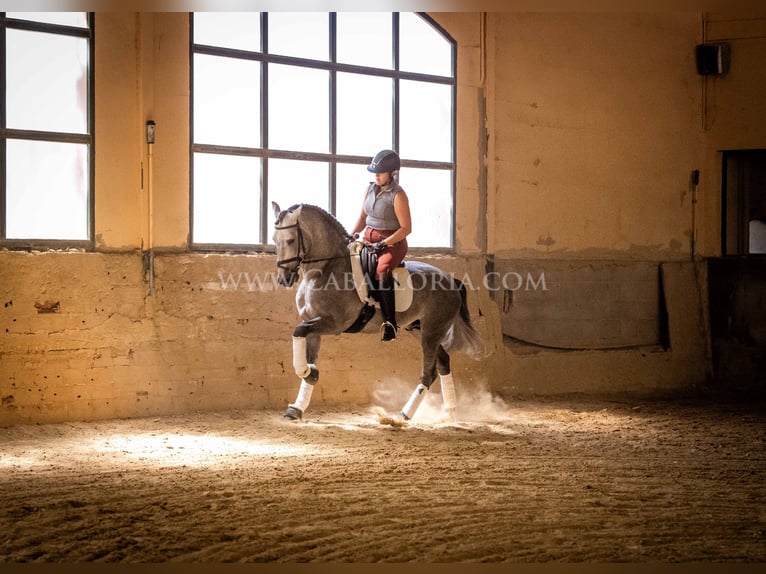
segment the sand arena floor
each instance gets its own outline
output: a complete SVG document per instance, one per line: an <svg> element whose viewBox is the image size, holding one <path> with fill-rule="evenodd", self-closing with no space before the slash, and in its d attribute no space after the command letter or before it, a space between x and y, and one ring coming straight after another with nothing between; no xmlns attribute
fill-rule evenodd
<svg viewBox="0 0 766 574"><path fill-rule="evenodd" d="M382 423L381 414L394 395L380 397L382 406L346 411L311 408L302 423L283 422L280 411L251 410L127 420L0 428L0 562L364 562L560 561L619 562L766 561L766 413L763 402L584 398L576 396L503 400L481 392L461 396L457 422L445 421L434 392L422 406L413 422L401 427Z"/></svg>

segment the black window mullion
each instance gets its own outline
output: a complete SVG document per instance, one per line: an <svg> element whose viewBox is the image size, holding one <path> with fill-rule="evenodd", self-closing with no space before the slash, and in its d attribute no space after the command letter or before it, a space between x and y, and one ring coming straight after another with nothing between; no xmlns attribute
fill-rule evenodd
<svg viewBox="0 0 766 574"><path fill-rule="evenodd" d="M189 135L190 139L189 154L189 229L187 249L194 243L194 214L195 206L194 204L195 194L194 190L195 186L194 167L195 161L195 150L194 146L195 142L194 128L195 96L194 84L195 76L195 53L196 53L194 41L195 28L194 23L194 12L189 12L189 30L190 44L189 57L190 65L189 88Z"/></svg>
<svg viewBox="0 0 766 574"><path fill-rule="evenodd" d="M35 141L44 141L62 143L76 143L90 145L92 138L91 133L50 132L33 130L13 129L2 128L0 131L5 139L19 139Z"/></svg>
<svg viewBox="0 0 766 574"><path fill-rule="evenodd" d="M92 246L95 241L95 52L95 16L94 12L88 12L87 19L90 33L88 39L88 70L86 103L88 112L86 125L89 137L88 148L88 177L87 206L88 212L87 233L89 242Z"/></svg>
<svg viewBox="0 0 766 574"><path fill-rule="evenodd" d="M268 156L269 136L268 126L269 94L269 63L265 58L261 65L261 147L264 151L261 161L261 210L260 219L261 235L260 240L263 245L267 244L267 233L269 202L269 160ZM261 29L261 49L263 54L268 54L268 12L262 12L260 21Z"/></svg>
<svg viewBox="0 0 766 574"><path fill-rule="evenodd" d="M329 149L331 157L335 156L337 152L337 70L333 67L330 71L329 123ZM337 164L335 160L330 160L329 165L329 201L328 201L330 213L337 214L337 195L336 191L337 183ZM329 47L330 61L333 65L337 63L337 15L334 11L329 14Z"/></svg>
<svg viewBox="0 0 766 574"><path fill-rule="evenodd" d="M331 70L379 77L398 78L446 84L452 84L456 81L451 77L434 75L425 73L375 68L359 65L317 60L274 54L267 54L236 49L199 44L194 46L194 52L200 54L257 61L324 70Z"/></svg>
<svg viewBox="0 0 766 574"><path fill-rule="evenodd" d="M400 69L399 54L399 47L400 43L399 32L399 12L392 12L392 52L393 66L396 73L393 80L393 109L392 114L393 118L392 135L392 140L393 148L398 154L400 141L399 137L400 117L400 106L399 102L400 98L399 73Z"/></svg>
<svg viewBox="0 0 766 574"><path fill-rule="evenodd" d="M81 37L88 37L92 35L92 22L89 12L88 19L90 28L88 29L65 25L31 21L9 18L5 18L6 27L20 30L51 33L59 35L63 35Z"/></svg>

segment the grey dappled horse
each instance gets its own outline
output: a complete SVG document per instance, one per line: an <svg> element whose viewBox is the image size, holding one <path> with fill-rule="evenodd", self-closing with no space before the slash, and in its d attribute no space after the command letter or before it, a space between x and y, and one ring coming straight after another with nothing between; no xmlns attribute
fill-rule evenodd
<svg viewBox="0 0 766 574"><path fill-rule="evenodd" d="M284 211L273 201L272 206L276 220L273 239L276 246L278 283L288 287L293 285L301 272L295 298L300 321L293 332L293 365L301 383L296 401L288 405L284 418L299 421L309 404L314 386L320 377L316 364L322 335L343 333L356 323L364 306L350 279L352 272L349 245L353 239L335 217L319 207L305 204L295 205ZM448 351L460 350L475 358L483 352L483 344L479 335L472 326L466 302L466 289L461 282L436 267L420 262L406 261L414 291L412 303L406 311L397 313L397 323L414 332L419 331L423 357L423 365L418 385L399 414L405 420L411 419L428 389L436 379L437 371L440 376L444 406L454 419L456 401ZM368 324L370 332L381 323L379 319Z"/></svg>

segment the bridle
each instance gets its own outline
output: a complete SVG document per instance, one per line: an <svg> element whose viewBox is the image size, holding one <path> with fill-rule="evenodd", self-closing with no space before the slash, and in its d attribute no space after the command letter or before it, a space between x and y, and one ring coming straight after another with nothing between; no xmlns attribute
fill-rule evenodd
<svg viewBox="0 0 766 574"><path fill-rule="evenodd" d="M275 225L275 230L284 230L293 228L297 228L298 244L298 248L295 256L287 259L277 260L276 263L277 267L287 271L293 271L285 265L297 261L296 270L304 261L303 257L301 253L305 253L305 245L302 231L297 220L295 224L278 227L280 226Z"/></svg>
<svg viewBox="0 0 766 574"><path fill-rule="evenodd" d="M305 244L302 230L298 220L293 224L281 226L275 225L275 230L284 230L293 228L297 228L298 244L297 252L295 256L287 259L278 259L276 262L277 267L287 271L294 271L303 264L308 264L345 258L347 255L336 256L307 259L304 258L305 252ZM287 264L297 262L295 269L287 268Z"/></svg>

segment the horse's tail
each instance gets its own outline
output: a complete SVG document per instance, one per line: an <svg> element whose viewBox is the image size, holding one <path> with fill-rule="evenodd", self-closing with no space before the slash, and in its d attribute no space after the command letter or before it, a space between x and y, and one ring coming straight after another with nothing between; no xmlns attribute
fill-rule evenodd
<svg viewBox="0 0 766 574"><path fill-rule="evenodd" d="M486 347L480 335L473 327L467 303L467 293L465 285L455 277L454 281L456 286L460 292L461 302L459 313L455 318L442 343L445 350L458 350L463 352L474 359L478 359L486 355Z"/></svg>

